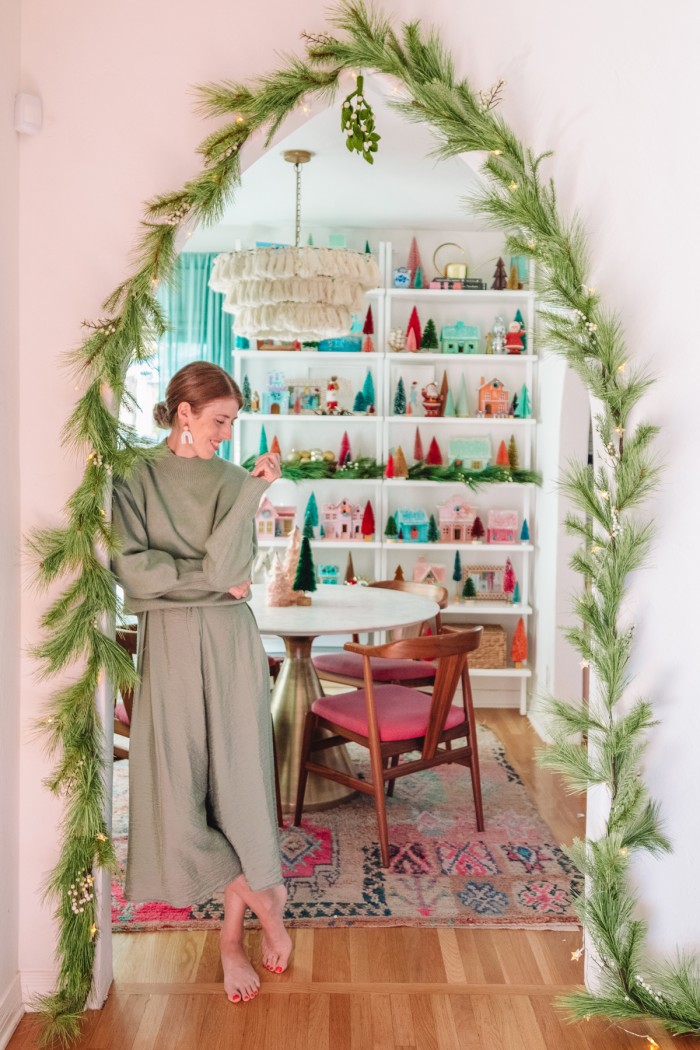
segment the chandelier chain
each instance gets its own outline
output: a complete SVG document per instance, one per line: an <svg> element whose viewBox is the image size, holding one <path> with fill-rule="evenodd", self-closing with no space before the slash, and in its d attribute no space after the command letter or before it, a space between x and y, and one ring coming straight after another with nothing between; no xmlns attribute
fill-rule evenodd
<svg viewBox="0 0 700 1050"><path fill-rule="evenodd" d="M295 170L296 188L295 230L295 247L299 248L301 236L301 163L296 162L294 166Z"/></svg>

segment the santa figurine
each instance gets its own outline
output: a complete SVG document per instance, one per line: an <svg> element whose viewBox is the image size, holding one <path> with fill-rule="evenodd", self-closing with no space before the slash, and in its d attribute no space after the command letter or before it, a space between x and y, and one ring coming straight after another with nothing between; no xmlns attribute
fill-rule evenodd
<svg viewBox="0 0 700 1050"><path fill-rule="evenodd" d="M519 321L513 321L509 326L508 331L505 337L505 343L506 353L510 355L516 355L521 354L523 350L522 330Z"/></svg>
<svg viewBox="0 0 700 1050"><path fill-rule="evenodd" d="M336 412L338 409L338 398L339 384L336 376L331 376L327 384L326 401L326 407L328 412Z"/></svg>

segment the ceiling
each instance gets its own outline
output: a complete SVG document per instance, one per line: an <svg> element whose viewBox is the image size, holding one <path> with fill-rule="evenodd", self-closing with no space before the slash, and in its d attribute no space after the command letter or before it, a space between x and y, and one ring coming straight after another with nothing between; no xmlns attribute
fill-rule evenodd
<svg viewBox="0 0 700 1050"><path fill-rule="evenodd" d="M480 187L481 179L462 156L441 161L429 155L437 142L427 125L409 123L387 103L383 92L366 86L365 94L375 112L375 124L381 138L373 166L347 150L339 119L342 94L327 108L320 109L264 152L244 173L241 186L217 227L194 232L188 250L220 250L226 246L218 241L225 230L229 247L232 230L245 239L245 230L253 228L258 239L264 239L266 229L277 238L293 241L295 196L294 166L283 161L285 149L308 149L314 156L302 169L302 235L304 242L309 231L321 228L394 229L476 229L480 225L471 217L463 199Z"/></svg>

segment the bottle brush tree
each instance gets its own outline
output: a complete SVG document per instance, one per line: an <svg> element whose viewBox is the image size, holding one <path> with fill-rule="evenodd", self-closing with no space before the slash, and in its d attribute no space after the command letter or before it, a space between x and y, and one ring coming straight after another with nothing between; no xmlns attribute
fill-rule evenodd
<svg viewBox="0 0 700 1050"><path fill-rule="evenodd" d="M484 526L481 518L477 515L472 523L471 532L471 540L478 542L483 539L485 532Z"/></svg>
<svg viewBox="0 0 700 1050"><path fill-rule="evenodd" d="M506 595L509 596L513 593L516 581L514 570L511 560L506 558L503 581L503 590Z"/></svg>
<svg viewBox="0 0 700 1050"><path fill-rule="evenodd" d="M435 323L433 319L429 318L422 333L419 346L421 350L427 351L438 351L439 345Z"/></svg>
<svg viewBox="0 0 700 1050"><path fill-rule="evenodd" d="M414 332L415 342L415 349L419 348L421 344L422 333L420 321L417 308L413 306L409 319L406 331L407 340L410 332Z"/></svg>
<svg viewBox="0 0 700 1050"><path fill-rule="evenodd" d="M393 411L395 415L401 415L406 414L406 396L404 383L402 377L399 377L393 404Z"/></svg>
<svg viewBox="0 0 700 1050"><path fill-rule="evenodd" d="M317 526L319 523L319 516L316 498L313 492L310 495L305 508L305 519L309 518L313 527Z"/></svg>
<svg viewBox="0 0 700 1050"><path fill-rule="evenodd" d="M518 621L513 637L510 654L516 668L521 667L523 662L527 661L528 651L527 637L522 616Z"/></svg>
<svg viewBox="0 0 700 1050"><path fill-rule="evenodd" d="M425 459L426 464L433 466L439 466L443 464L443 460L438 443L435 437L433 437L430 444L427 455Z"/></svg>
<svg viewBox="0 0 700 1050"><path fill-rule="evenodd" d="M375 530L375 520L372 506L370 501L368 500L365 506L361 526L361 533L366 540L370 540L373 538Z"/></svg>
<svg viewBox="0 0 700 1050"><path fill-rule="evenodd" d="M512 471L519 469L519 455L516 441L514 435L512 435L508 445L508 462L509 466Z"/></svg>
<svg viewBox="0 0 700 1050"><path fill-rule="evenodd" d="M397 538L398 530L395 518L393 515L389 515L386 524L384 531L384 536L389 540L393 540Z"/></svg>
<svg viewBox="0 0 700 1050"><path fill-rule="evenodd" d="M359 390L356 394L353 405L353 412L362 413L366 412L367 406L364 395L363 390Z"/></svg>
<svg viewBox="0 0 700 1050"><path fill-rule="evenodd" d="M368 369L363 386L363 393L367 409L375 405L375 391L373 379L371 371Z"/></svg>
<svg viewBox="0 0 700 1050"><path fill-rule="evenodd" d="M462 597L465 599L475 599L477 594L473 578L471 576L467 576L462 591Z"/></svg>
<svg viewBox="0 0 700 1050"><path fill-rule="evenodd" d="M351 448L349 438L347 432L344 432L342 436L338 459L339 466L342 466L351 460Z"/></svg>
<svg viewBox="0 0 700 1050"><path fill-rule="evenodd" d="M427 536L428 542L434 543L439 542L439 532L435 516L431 513L429 520L428 532Z"/></svg>
<svg viewBox="0 0 700 1050"><path fill-rule="evenodd" d="M413 455L414 461L421 462L424 458L424 452L419 429L417 426L414 443Z"/></svg>
<svg viewBox="0 0 700 1050"><path fill-rule="evenodd" d="M243 403L241 407L243 411L251 411L251 397L252 393L250 381L247 374L243 378L242 391L243 399Z"/></svg>
<svg viewBox="0 0 700 1050"><path fill-rule="evenodd" d="M295 591L308 592L312 592L316 590L316 582L314 562L309 538L305 535L302 539L300 554L295 577L292 589Z"/></svg>

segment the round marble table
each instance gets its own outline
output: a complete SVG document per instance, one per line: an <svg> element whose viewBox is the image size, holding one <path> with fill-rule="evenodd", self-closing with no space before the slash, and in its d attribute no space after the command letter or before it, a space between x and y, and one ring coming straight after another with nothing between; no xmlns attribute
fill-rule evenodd
<svg viewBox="0 0 700 1050"><path fill-rule="evenodd" d="M311 659L312 642L321 635L348 635L410 627L432 618L439 612L438 605L430 599L393 590L358 586L324 585L313 593L311 606L269 607L265 604L265 586L256 584L252 589L251 607L262 635L279 637L285 642L286 656L272 694L272 709L282 804L285 813L293 810L296 796L304 721L306 714L314 700L324 693ZM347 787L310 774L305 795L305 809L316 810L331 806L352 793ZM324 762L349 773L351 768L344 748L335 748L325 754Z"/></svg>

